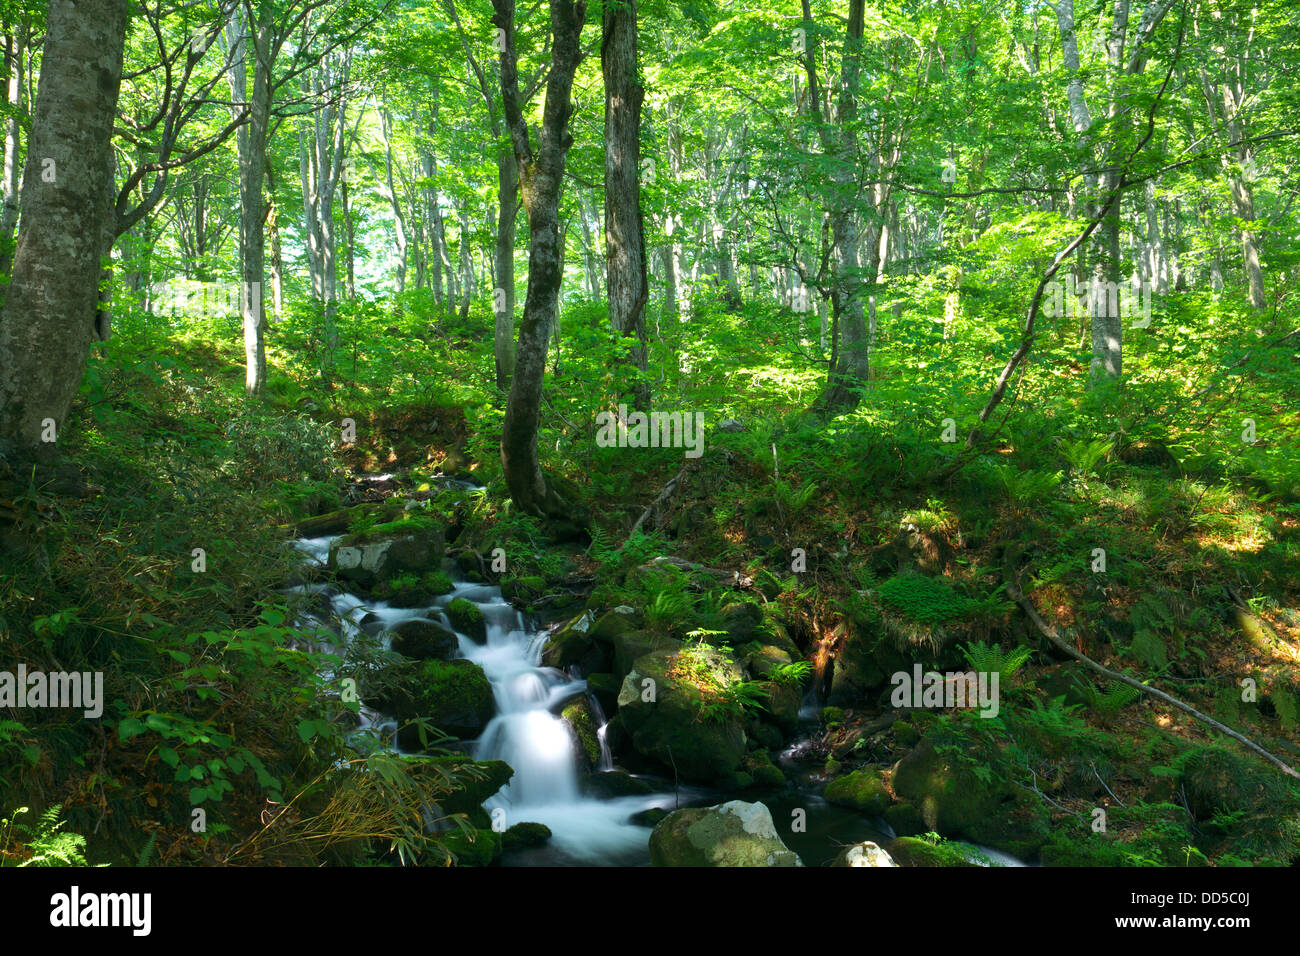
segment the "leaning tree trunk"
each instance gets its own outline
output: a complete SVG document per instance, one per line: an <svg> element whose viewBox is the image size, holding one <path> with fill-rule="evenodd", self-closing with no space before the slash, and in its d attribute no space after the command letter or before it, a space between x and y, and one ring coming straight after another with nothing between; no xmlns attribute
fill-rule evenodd
<svg viewBox="0 0 1300 956"><path fill-rule="evenodd" d="M121 74L128 12L125 0L51 0L21 198L22 223L14 256L12 276L0 317L0 441L21 454L38 451L63 423L80 384L94 332L105 235L113 234L113 205L105 177L113 162L111 141Z"/></svg>
<svg viewBox="0 0 1300 956"><path fill-rule="evenodd" d="M502 98L517 163L530 233L528 285L519 336L516 365L508 398L501 443L501 457L507 486L516 507L531 514L562 516L567 511L564 501L549 487L540 467L537 442L544 371L550 332L556 320L563 269L558 210L567 151L573 140L568 130L574 75L582 57L578 44L585 16L585 3L568 0L549 0L553 39L550 71L538 141L534 149L527 122L521 112L514 38L514 0L493 0L493 22L505 36L500 58Z"/></svg>

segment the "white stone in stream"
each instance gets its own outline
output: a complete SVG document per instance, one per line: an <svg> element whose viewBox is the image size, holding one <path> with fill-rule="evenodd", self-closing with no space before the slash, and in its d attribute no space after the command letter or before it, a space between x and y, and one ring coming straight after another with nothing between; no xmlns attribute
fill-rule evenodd
<svg viewBox="0 0 1300 956"><path fill-rule="evenodd" d="M838 867L898 867L886 851L873 842L867 841L848 847L842 852L833 864Z"/></svg>
<svg viewBox="0 0 1300 956"><path fill-rule="evenodd" d="M576 632L586 634L594 620L594 616L589 611L584 613L580 619L572 625L572 629Z"/></svg>
<svg viewBox="0 0 1300 956"><path fill-rule="evenodd" d="M615 614L616 613L623 615L632 615L636 614L635 608L627 605L619 605L613 609Z"/></svg>
<svg viewBox="0 0 1300 956"><path fill-rule="evenodd" d="M734 799L717 807L719 813L735 815L740 818L742 829L746 832L761 838L772 839L779 839L769 809L763 804L758 802L750 803Z"/></svg>

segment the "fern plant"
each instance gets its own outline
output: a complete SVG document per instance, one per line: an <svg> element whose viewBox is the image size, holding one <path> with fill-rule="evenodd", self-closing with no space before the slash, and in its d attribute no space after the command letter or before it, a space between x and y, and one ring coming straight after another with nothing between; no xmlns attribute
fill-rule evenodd
<svg viewBox="0 0 1300 956"><path fill-rule="evenodd" d="M46 867L63 866L85 867L89 865L85 856L86 838L80 834L61 832L64 822L59 820L62 804L55 804L42 813L33 826L18 822L17 817L31 811L26 807L18 808L11 817L0 819L0 866L42 866Z"/></svg>
<svg viewBox="0 0 1300 956"><path fill-rule="evenodd" d="M1018 646L1006 652L999 644L987 644L981 641L967 644L963 649L963 654L969 666L975 671L985 673L999 673L999 684L1006 684L1029 660L1034 652L1030 647Z"/></svg>

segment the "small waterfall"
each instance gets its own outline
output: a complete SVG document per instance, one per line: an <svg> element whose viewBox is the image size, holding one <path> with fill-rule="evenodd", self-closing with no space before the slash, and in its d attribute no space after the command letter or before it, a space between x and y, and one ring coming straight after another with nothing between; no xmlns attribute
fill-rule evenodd
<svg viewBox="0 0 1300 956"><path fill-rule="evenodd" d="M589 693L587 697L598 725L596 732L601 754L597 772L604 772L614 769L612 754L607 742L608 721L595 694Z"/></svg>
<svg viewBox="0 0 1300 956"><path fill-rule="evenodd" d="M458 597L475 601L483 612L487 635L486 644L479 644L464 635L459 635L461 655L481 666L493 690L498 710L472 751L477 760L503 759L515 770L514 776L498 796L498 804L520 813L531 807L552 805L578 799L578 776L576 758L567 724L552 709L585 690L585 682L571 680L557 670L540 666L544 634L527 632L519 613L502 599L498 588L476 585L457 585L456 590L438 601L443 605Z"/></svg>

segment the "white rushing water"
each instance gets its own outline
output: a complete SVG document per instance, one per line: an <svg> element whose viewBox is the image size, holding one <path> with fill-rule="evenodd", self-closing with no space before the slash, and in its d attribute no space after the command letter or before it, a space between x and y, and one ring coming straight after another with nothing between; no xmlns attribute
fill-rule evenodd
<svg viewBox="0 0 1300 956"><path fill-rule="evenodd" d="M587 683L540 664L547 632L529 628L521 614L505 601L498 587L461 581L429 607L396 608L382 601L368 601L346 592L329 594L327 603L340 622L344 642L365 632L383 633L406 620L430 618L454 630L443 609L459 597L476 603L483 612L488 640L483 645L457 631L461 656L481 666L492 688L498 712L470 748L475 760L503 760L515 771L509 783L484 804L488 811L503 809L507 826L522 822L539 822L551 828L552 836L545 854L537 854L537 863L621 864L646 862L649 828L631 823L632 815L655 806L672 810L676 797L671 793L607 799L583 796L580 791L577 742L567 723L557 714L564 704L587 691ZM295 540L294 545L318 564L325 564L333 537ZM600 771L613 768L605 737L604 718L592 697L593 711L601 722L598 734L602 752ZM306 594L321 591L322 585L305 585L292 589ZM324 624L319 615L311 613L303 623Z"/></svg>
<svg viewBox="0 0 1300 956"><path fill-rule="evenodd" d="M481 666L494 692L498 711L474 747L473 754L479 760L502 759L515 770L510 782L484 804L488 810L504 809L507 823L540 822L552 829L551 847L575 862L616 864L644 857L650 830L630 822L634 813L652 807L672 808L672 793L610 799L587 798L580 793L576 740L558 711L569 700L586 692L586 683L540 664L546 632L529 630L520 614L503 599L498 588L480 585L457 585L456 591L439 599L440 606L459 596L476 601L484 613L488 640L482 646L460 634L461 655Z"/></svg>

